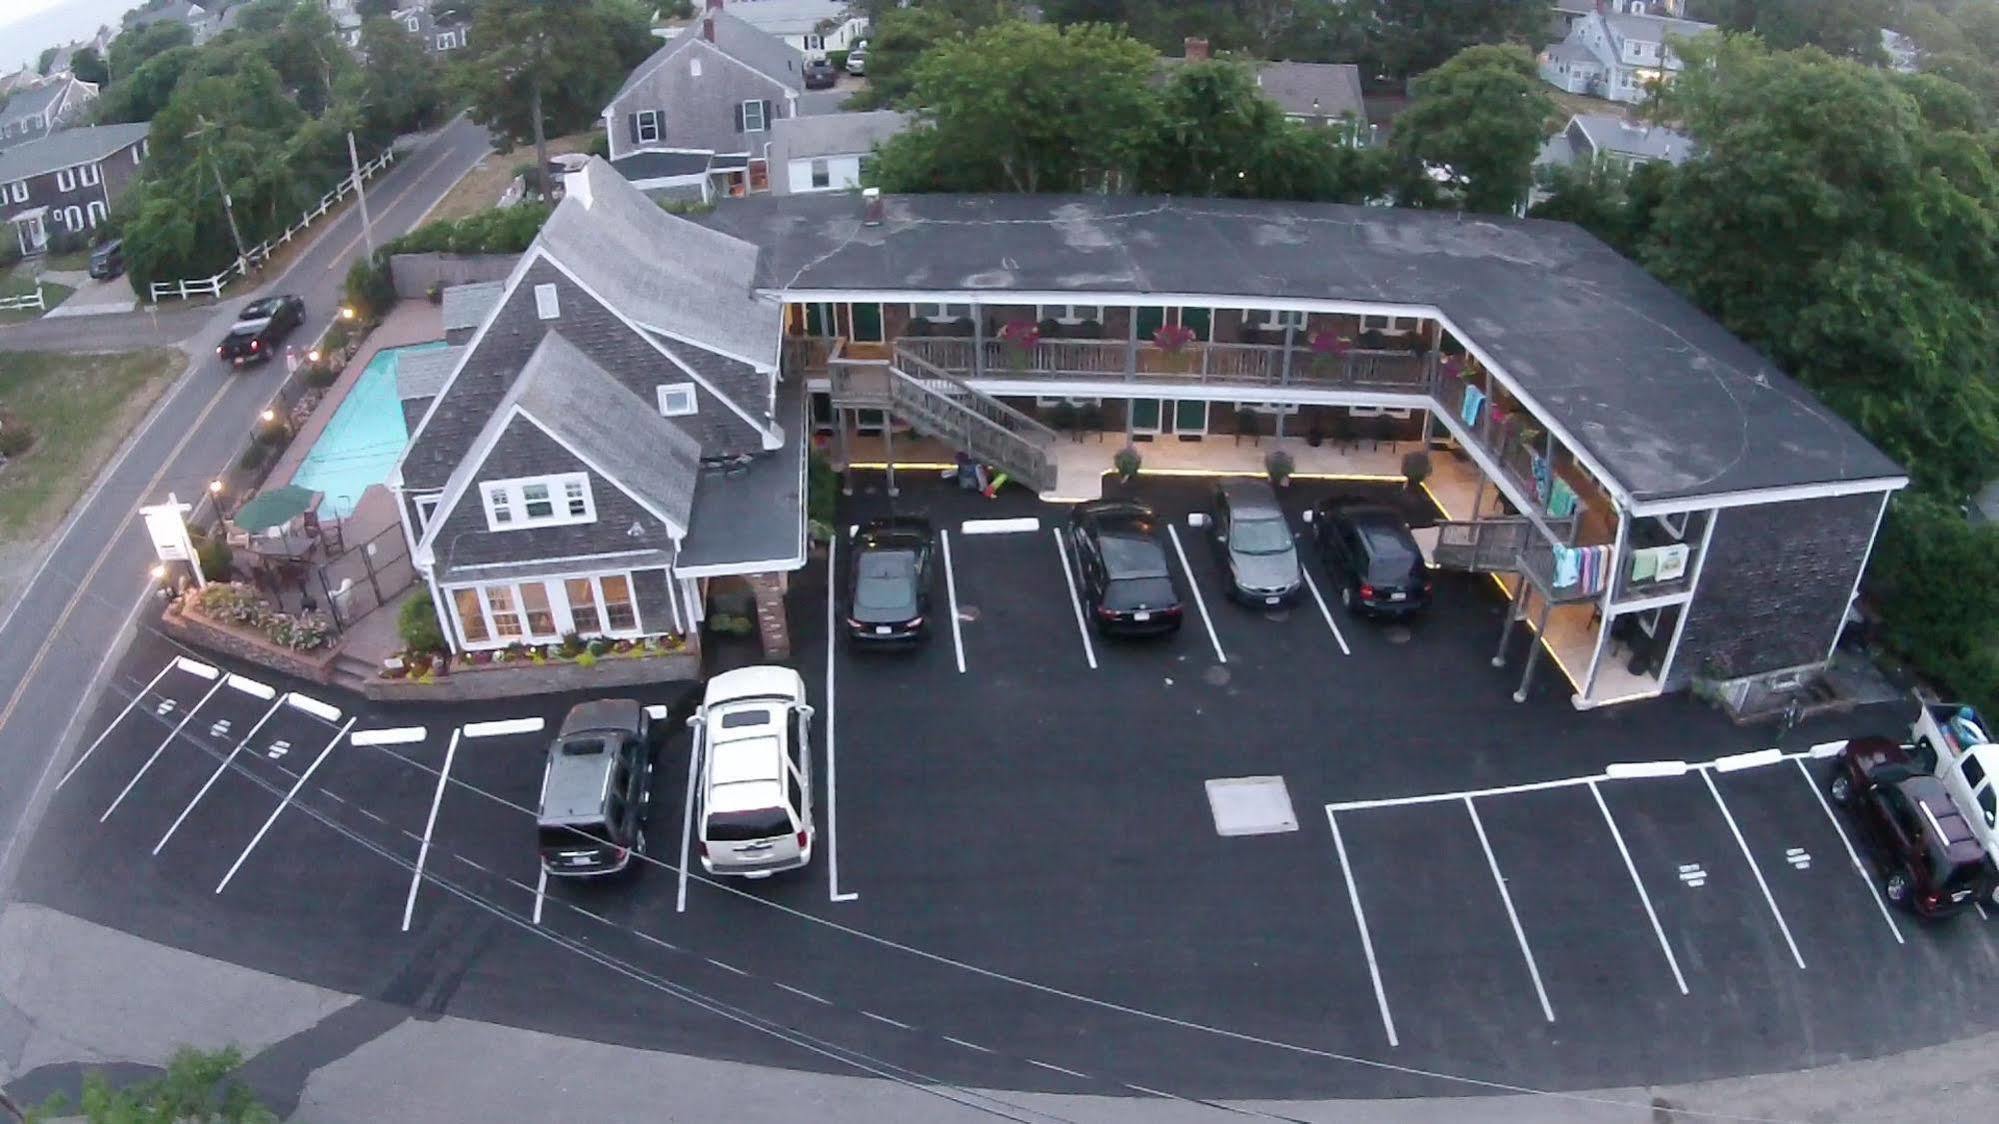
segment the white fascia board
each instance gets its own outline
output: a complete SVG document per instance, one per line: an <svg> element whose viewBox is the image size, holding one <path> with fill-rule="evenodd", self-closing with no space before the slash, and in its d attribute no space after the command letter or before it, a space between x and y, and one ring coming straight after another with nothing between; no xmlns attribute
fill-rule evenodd
<svg viewBox="0 0 1999 1124"><path fill-rule="evenodd" d="M1799 501L1867 493L1892 492L1906 488L1910 482L1906 475L1801 485L1639 502L1632 505L1633 514L1643 516L1667 515L1693 511Z"/></svg>
<svg viewBox="0 0 1999 1124"><path fill-rule="evenodd" d="M1425 305L1269 296L1252 296L1206 293L1135 293L1128 291L1102 292L1080 290L861 290L787 288L780 290L761 290L795 303L931 303L993 305L1093 304L1109 307L1178 307L1299 311L1362 315L1438 318L1435 307Z"/></svg>

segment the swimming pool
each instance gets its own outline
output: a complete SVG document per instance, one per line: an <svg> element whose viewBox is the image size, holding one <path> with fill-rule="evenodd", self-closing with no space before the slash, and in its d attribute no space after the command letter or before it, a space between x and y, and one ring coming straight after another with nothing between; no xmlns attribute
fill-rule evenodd
<svg viewBox="0 0 1999 1124"><path fill-rule="evenodd" d="M409 437L396 384L399 355L447 347L444 341L379 350L356 380L292 478L291 483L324 493L318 513L323 520L349 516L367 487L384 482L407 443Z"/></svg>

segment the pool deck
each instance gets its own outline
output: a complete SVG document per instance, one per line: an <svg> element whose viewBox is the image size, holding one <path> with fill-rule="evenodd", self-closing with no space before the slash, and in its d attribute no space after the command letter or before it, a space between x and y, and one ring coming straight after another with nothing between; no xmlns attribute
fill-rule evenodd
<svg viewBox="0 0 1999 1124"><path fill-rule="evenodd" d="M327 392L301 430L284 450L268 478L272 487L291 481L337 410L376 354L383 349L444 340L440 306L417 299L402 300L370 335Z"/></svg>

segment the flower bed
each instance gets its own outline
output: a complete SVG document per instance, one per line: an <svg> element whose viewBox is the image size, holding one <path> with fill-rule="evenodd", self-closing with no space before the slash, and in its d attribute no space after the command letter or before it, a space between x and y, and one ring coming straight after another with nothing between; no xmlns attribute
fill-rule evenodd
<svg viewBox="0 0 1999 1124"><path fill-rule="evenodd" d="M423 684L451 674L498 668L546 667L552 665L571 665L587 669L606 661L638 659L681 654L689 649L686 639L677 634L635 639L594 638L586 641L573 635L558 643L535 645L517 643L501 649L476 651L457 655L445 653L402 652L393 666L383 668L379 678Z"/></svg>
<svg viewBox="0 0 1999 1124"><path fill-rule="evenodd" d="M689 638L667 636L641 641L595 640L576 648L565 645L519 645L507 649L451 656L419 654L400 656L402 666L359 684L363 695L378 701L487 700L624 687L645 690L662 683L698 681L701 659L698 643Z"/></svg>
<svg viewBox="0 0 1999 1124"><path fill-rule="evenodd" d="M217 623L256 633L275 646L297 652L312 651L330 646L334 635L331 620L324 613L310 612L294 615L272 608L255 588L239 582L211 582L205 587L186 594L182 599L182 610Z"/></svg>

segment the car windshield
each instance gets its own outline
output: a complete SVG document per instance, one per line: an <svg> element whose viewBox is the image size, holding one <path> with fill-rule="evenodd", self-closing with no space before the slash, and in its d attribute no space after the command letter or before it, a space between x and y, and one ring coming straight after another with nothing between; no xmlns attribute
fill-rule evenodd
<svg viewBox="0 0 1999 1124"><path fill-rule="evenodd" d="M280 306L280 301L276 298L267 298L255 302L245 307L238 319L244 320L267 319L274 315Z"/></svg>
<svg viewBox="0 0 1999 1124"><path fill-rule="evenodd" d="M1254 555L1266 555L1283 553L1293 548L1288 524L1281 518L1237 520L1231 529L1229 546L1238 553Z"/></svg>
<svg viewBox="0 0 1999 1124"><path fill-rule="evenodd" d="M602 824L572 824L568 825L540 825L538 832L539 846L544 849L589 847L601 845L608 834Z"/></svg>
<svg viewBox="0 0 1999 1124"><path fill-rule="evenodd" d="M749 842L790 834L793 829L788 813L782 808L774 808L714 813L708 817L704 838L714 842Z"/></svg>
<svg viewBox="0 0 1999 1124"><path fill-rule="evenodd" d="M1175 604L1177 599L1170 581L1163 577L1143 577L1111 580L1107 585L1103 600L1104 607L1114 610L1126 611L1144 608L1162 608Z"/></svg>
<svg viewBox="0 0 1999 1124"><path fill-rule="evenodd" d="M256 325L238 325L233 327L228 334L231 339L245 339L255 336L261 329Z"/></svg>
<svg viewBox="0 0 1999 1124"><path fill-rule="evenodd" d="M1157 542L1148 537L1128 537L1123 534L1103 536L1099 541L1105 564L1113 576L1120 578L1163 577L1167 574L1164 552Z"/></svg>
<svg viewBox="0 0 1999 1124"><path fill-rule="evenodd" d="M909 551L867 552L858 558L855 597L857 607L867 609L896 609L911 606L913 581L916 565L916 555Z"/></svg>

